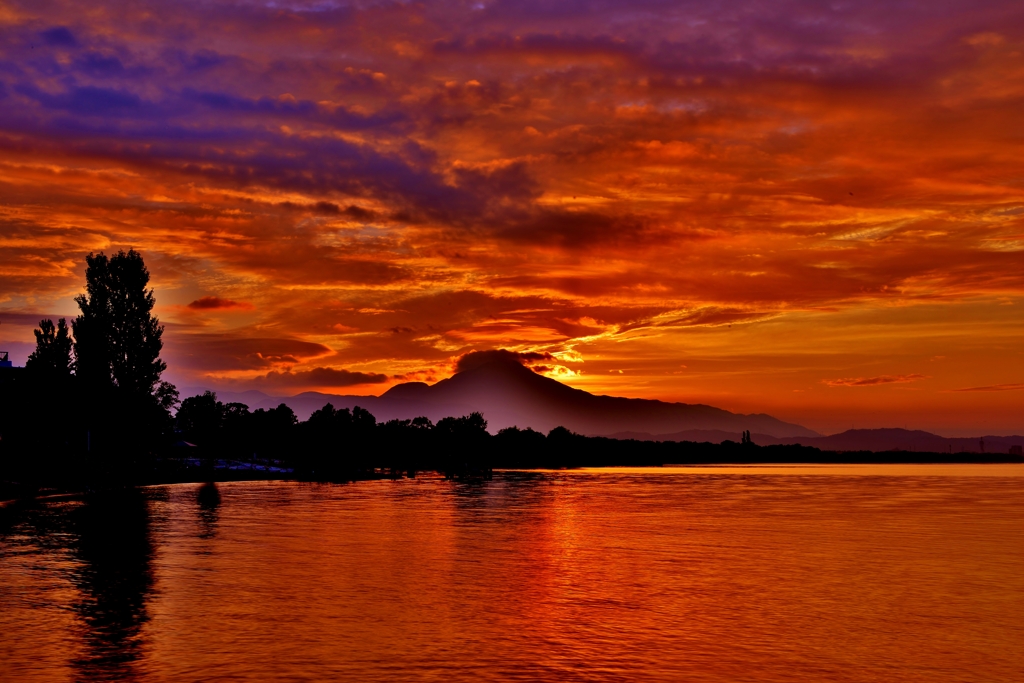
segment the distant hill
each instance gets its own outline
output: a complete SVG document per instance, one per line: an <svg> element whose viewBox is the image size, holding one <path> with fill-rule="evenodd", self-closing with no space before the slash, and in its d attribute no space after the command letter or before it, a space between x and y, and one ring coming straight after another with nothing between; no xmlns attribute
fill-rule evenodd
<svg viewBox="0 0 1024 683"><path fill-rule="evenodd" d="M286 398L268 396L259 392L217 392L221 401L240 401L252 409L273 407L284 401L302 419L329 402L336 408L351 408L358 405L370 411L378 420L405 419L423 415L434 421L447 416L460 416L476 411L483 413L492 433L508 426L529 427L544 433L559 425L584 435L605 435L619 430L650 434L696 430L719 430L730 433L745 430L775 438L812 438L820 435L804 427L784 422L765 414L738 414L705 405L677 403L596 395L566 385L536 373L507 353L482 352L470 363L461 364L461 371L449 378L432 385L416 382L397 385L378 397L333 395L309 392Z"/></svg>
<svg viewBox="0 0 1024 683"><path fill-rule="evenodd" d="M630 439L642 441L673 441L680 442L685 441L703 443L721 443L725 441L741 442L743 430L737 431L702 429L691 429L670 433L653 435L645 432L629 431L618 432L602 435L610 438L626 440ZM777 437L761 433L751 432L751 438L754 443L760 445L773 445L792 441L801 443L815 437L795 437L790 439Z"/></svg>
<svg viewBox="0 0 1024 683"><path fill-rule="evenodd" d="M908 451L942 453L981 453L983 443L985 453L1008 453L1011 446L1024 446L1024 436L988 436L964 438L947 438L924 431L893 428L887 429L855 429L828 436L804 437L779 437L767 434L752 433L752 441L759 445L782 445L799 444L830 451ZM631 438L639 440L668 441L690 441L720 443L725 440L740 441L740 432L701 430L688 430L678 432L655 434L634 432L622 432L607 434L614 438Z"/></svg>

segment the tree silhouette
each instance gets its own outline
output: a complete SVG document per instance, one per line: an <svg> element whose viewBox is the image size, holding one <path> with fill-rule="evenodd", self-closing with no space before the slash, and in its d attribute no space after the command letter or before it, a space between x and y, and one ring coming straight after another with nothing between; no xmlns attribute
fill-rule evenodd
<svg viewBox="0 0 1024 683"><path fill-rule="evenodd" d="M27 358L26 367L50 378L65 379L71 376L73 367L72 350L72 341L65 318L60 318L56 327L50 319L44 319L40 321L40 329L33 330L36 340L36 350Z"/></svg>
<svg viewBox="0 0 1024 683"><path fill-rule="evenodd" d="M358 406L354 406L352 413L352 425L355 432L359 435L367 435L371 433L376 424L376 418L368 411Z"/></svg>
<svg viewBox="0 0 1024 683"><path fill-rule="evenodd" d="M73 321L75 370L79 390L90 399L83 412L87 449L120 455L106 464L123 476L131 476L130 471L148 467L147 460L162 436L171 430L170 408L178 401L178 393L171 384L159 381L166 364L160 359L163 328L152 312L155 302L153 290L147 288L150 276L141 255L134 250L122 251L108 258L105 254L90 254L86 259L86 292L75 299L82 313Z"/></svg>
<svg viewBox="0 0 1024 683"><path fill-rule="evenodd" d="M259 452L280 453L285 451L291 443L298 420L293 410L282 402L277 407L268 410L260 408L251 413L249 420L251 425L251 432L257 443Z"/></svg>
<svg viewBox="0 0 1024 683"><path fill-rule="evenodd" d="M218 401L215 393L206 390L205 394L190 397L183 400L176 416L176 429L181 432L186 439L190 439L201 445L210 446L214 437L223 424L225 417L225 405Z"/></svg>
<svg viewBox="0 0 1024 683"><path fill-rule="evenodd" d="M433 430L437 446L440 450L442 466L448 476L456 476L460 474L470 474L489 473L488 456L486 445L490 435L486 430L487 422L481 413L474 412L469 415L458 417L445 417L438 421Z"/></svg>
<svg viewBox="0 0 1024 683"><path fill-rule="evenodd" d="M72 322L74 334L75 369L77 377L94 391L105 389L112 385L110 338L112 334L111 291L107 256L101 253L97 257L91 254L87 257L86 294L77 296L75 300L82 313Z"/></svg>
<svg viewBox="0 0 1024 683"><path fill-rule="evenodd" d="M487 422L481 413L475 411L469 415L458 417L446 417L439 420L435 428L439 434L461 441L471 441L483 438L486 434Z"/></svg>
<svg viewBox="0 0 1024 683"><path fill-rule="evenodd" d="M133 249L126 252L120 251L109 259L104 253L87 256L86 293L75 298L82 312L73 322L77 371L84 381L96 388L116 386L121 394L136 398L154 399L157 404L166 403L170 390L160 386L160 375L167 366L160 358L163 328L151 312L155 304L153 290L146 290L150 275L140 254Z"/></svg>
<svg viewBox="0 0 1024 683"><path fill-rule="evenodd" d="M282 402L275 408L266 411L267 424L276 430L287 431L299 422L292 408L286 404ZM261 413L262 409L256 411L257 414Z"/></svg>
<svg viewBox="0 0 1024 683"><path fill-rule="evenodd" d="M230 402L223 405L223 421L224 427L230 431L237 432L245 428L248 424L250 413L247 405L239 402Z"/></svg>

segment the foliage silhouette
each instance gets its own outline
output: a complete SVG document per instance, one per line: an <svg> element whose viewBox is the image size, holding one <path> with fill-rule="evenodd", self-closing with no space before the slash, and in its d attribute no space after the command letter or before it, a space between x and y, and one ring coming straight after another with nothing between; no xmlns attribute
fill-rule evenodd
<svg viewBox="0 0 1024 683"><path fill-rule="evenodd" d="M449 477L464 475L475 476L482 475L489 476L492 468L486 446L490 436L486 429L488 423L480 412L474 412L469 415L460 417L446 417L438 421L434 429L441 469Z"/></svg>
<svg viewBox="0 0 1024 683"><path fill-rule="evenodd" d="M221 428L225 419L226 407L218 401L215 393L206 390L204 394L187 398L182 401L176 416L176 428L188 439L196 442L209 444Z"/></svg>
<svg viewBox="0 0 1024 683"><path fill-rule="evenodd" d="M81 313L73 322L76 377L81 391L95 399L86 409L88 450L96 449L106 456L106 465L119 473L147 467L146 455L170 428L170 409L177 403L178 395L173 385L159 380L167 365L160 359L163 329L152 312L155 302L154 291L147 288L150 276L141 255L133 249L107 257L104 253L87 255L86 293L75 297Z"/></svg>
<svg viewBox="0 0 1024 683"><path fill-rule="evenodd" d="M86 293L75 297L82 313L73 322L78 373L86 380L99 386L114 385L124 394L137 399L147 399L154 396L166 365L161 359L163 327L151 312L155 304L154 291L146 289L150 276L141 255L133 249L126 252L120 251L109 259L104 253L87 256Z"/></svg>
<svg viewBox="0 0 1024 683"><path fill-rule="evenodd" d="M70 331L64 318L60 318L56 327L50 319L44 319L40 321L40 329L33 330L36 341L36 348L29 356L26 363L26 368L34 371L40 376L51 380L66 380L71 377L74 364L72 353L73 341L70 335Z"/></svg>

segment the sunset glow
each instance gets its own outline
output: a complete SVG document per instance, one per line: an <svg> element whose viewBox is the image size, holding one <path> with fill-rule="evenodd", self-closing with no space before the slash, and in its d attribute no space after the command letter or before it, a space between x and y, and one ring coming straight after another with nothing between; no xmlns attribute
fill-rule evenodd
<svg viewBox="0 0 1024 683"><path fill-rule="evenodd" d="M510 2L364 3L302 2L61 3L0 2L0 347L23 365L40 317L73 316L88 253L136 247L152 273L165 344L166 377L182 388L376 394L399 382L447 378L462 353L495 348L539 352L545 374L590 392L708 404L733 411L766 413L827 433L855 427L910 427L949 435L1024 432L1024 4L1006 1L903 3Z"/></svg>

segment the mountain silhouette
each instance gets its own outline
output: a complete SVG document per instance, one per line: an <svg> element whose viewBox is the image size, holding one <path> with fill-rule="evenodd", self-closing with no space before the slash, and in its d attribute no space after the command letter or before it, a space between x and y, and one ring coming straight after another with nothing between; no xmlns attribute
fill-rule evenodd
<svg viewBox="0 0 1024 683"><path fill-rule="evenodd" d="M834 435L799 440L803 445L812 446L824 450L845 451L862 450L879 452L893 450L951 453L964 452L973 453L977 452L1000 453L1006 454L1012 446L1024 446L1024 436L1004 436L988 435L980 437L944 437L920 430L909 430L897 428L884 428L882 429L853 429ZM795 440L791 439L779 439L777 443L795 443Z"/></svg>
<svg viewBox="0 0 1024 683"><path fill-rule="evenodd" d="M901 451L943 453L980 453L984 443L984 453L1007 454L1013 446L1024 447L1024 436L1006 436L988 435L980 437L943 437L926 431L895 428L879 428L875 429L853 429L827 436L797 437L780 437L756 432L751 435L752 442L760 446L797 444L818 448L824 451L870 451L874 452ZM740 432L733 432L709 430L688 430L676 432L652 434L635 431L625 431L608 434L611 438L659 441L690 441L719 443L725 440L740 441Z"/></svg>
<svg viewBox="0 0 1024 683"><path fill-rule="evenodd" d="M784 422L765 414L742 415L709 406L597 395L568 386L530 370L511 352L480 352L466 356L473 362L460 361L456 375L431 385L416 381L397 385L380 396L340 396L309 392L288 398L267 398L252 404L252 393L246 391L249 408L270 407L284 401L301 420L330 401L336 408L351 408L357 405L368 410L380 421L426 416L435 422L442 417L465 415L475 411L482 412L492 433L510 425L545 432L559 425L584 435L605 435L618 431L657 433L685 430L720 430L737 433L746 430L775 437L816 437L817 433L798 425ZM220 400L235 400L230 392L222 392Z"/></svg>

